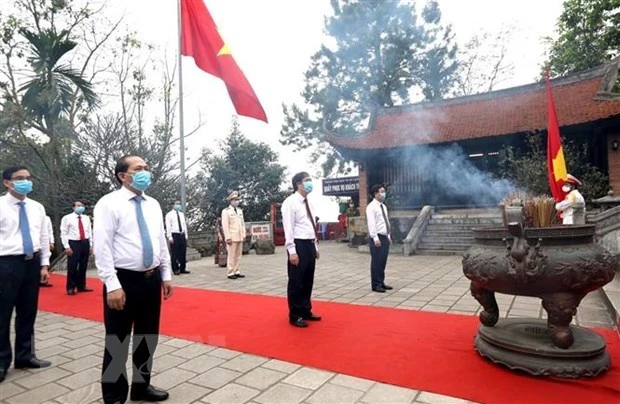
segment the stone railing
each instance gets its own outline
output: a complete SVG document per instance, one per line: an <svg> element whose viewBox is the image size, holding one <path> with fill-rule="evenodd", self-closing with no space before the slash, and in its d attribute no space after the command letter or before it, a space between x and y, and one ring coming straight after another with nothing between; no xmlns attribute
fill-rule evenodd
<svg viewBox="0 0 620 404"><path fill-rule="evenodd" d="M406 256L415 254L416 249L419 242L433 213L433 207L428 205L423 207L412 226L408 233L407 237L403 240L404 250L404 254Z"/></svg>
<svg viewBox="0 0 620 404"><path fill-rule="evenodd" d="M588 223L595 224L596 226L596 239L598 243L606 248L615 256L620 256L620 206L619 206L598 214L592 216L588 215Z"/></svg>
<svg viewBox="0 0 620 404"><path fill-rule="evenodd" d="M188 245L193 248L199 251L202 257L211 256L215 250L217 238L214 230L205 230L203 231L192 231L188 232Z"/></svg>

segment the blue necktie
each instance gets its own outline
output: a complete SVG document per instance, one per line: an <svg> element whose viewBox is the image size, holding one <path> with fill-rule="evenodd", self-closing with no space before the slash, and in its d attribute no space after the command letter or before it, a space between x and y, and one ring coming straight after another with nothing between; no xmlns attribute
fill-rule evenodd
<svg viewBox="0 0 620 404"><path fill-rule="evenodd" d="M21 201L17 203L20 207L19 218L19 226L22 238L24 255L32 257L34 252L33 244L30 232L29 223L25 207L25 202Z"/></svg>
<svg viewBox="0 0 620 404"><path fill-rule="evenodd" d="M153 262L153 248L148 228L142 209L141 203L143 198L141 196L137 196L133 198L133 199L136 204L137 219L140 231L143 250L143 262L144 266L148 269L150 268Z"/></svg>

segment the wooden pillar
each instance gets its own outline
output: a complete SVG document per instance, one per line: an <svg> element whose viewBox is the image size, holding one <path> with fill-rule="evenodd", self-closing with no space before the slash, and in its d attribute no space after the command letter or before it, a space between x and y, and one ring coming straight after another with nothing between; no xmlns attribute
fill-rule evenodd
<svg viewBox="0 0 620 404"><path fill-rule="evenodd" d="M366 208L368 204L368 178L366 164L364 160L359 163L359 208L361 216L365 216L366 212Z"/></svg>
<svg viewBox="0 0 620 404"><path fill-rule="evenodd" d="M620 133L610 133L607 137L607 155L608 161L609 183L610 186L613 190L615 195L620 195ZM616 146L616 150L612 149L615 141Z"/></svg>

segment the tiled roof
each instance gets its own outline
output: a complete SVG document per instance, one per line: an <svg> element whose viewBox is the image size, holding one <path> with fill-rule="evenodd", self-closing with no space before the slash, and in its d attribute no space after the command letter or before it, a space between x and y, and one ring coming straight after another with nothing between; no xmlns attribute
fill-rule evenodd
<svg viewBox="0 0 620 404"><path fill-rule="evenodd" d="M345 137L329 133L326 138L335 148L358 149L377 149L457 141L468 139L545 130L547 126L547 103L545 82L528 85L471 96L461 97L442 101L379 109L371 120L371 124L368 131L358 137ZM615 79L618 71L618 60L590 71L555 79L551 83L560 127L590 122L620 115L620 96L609 94L609 83Z"/></svg>

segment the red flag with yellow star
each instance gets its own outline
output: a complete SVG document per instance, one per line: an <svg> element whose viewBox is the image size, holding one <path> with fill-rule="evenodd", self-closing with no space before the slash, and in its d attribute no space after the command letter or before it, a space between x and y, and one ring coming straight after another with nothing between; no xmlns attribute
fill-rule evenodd
<svg viewBox="0 0 620 404"><path fill-rule="evenodd" d="M238 114L258 119L267 122L267 117L257 97L245 76L236 63L228 47L222 39L210 14L202 0L181 0L181 54L193 57L197 66L206 72L223 80L227 88L231 100Z"/></svg>
<svg viewBox="0 0 620 404"><path fill-rule="evenodd" d="M548 111L547 144L547 155L548 179L552 196L556 201L560 201L564 199L564 194L562 187L567 178L567 172L557 117L551 87L549 76L549 72L547 69L546 76Z"/></svg>

